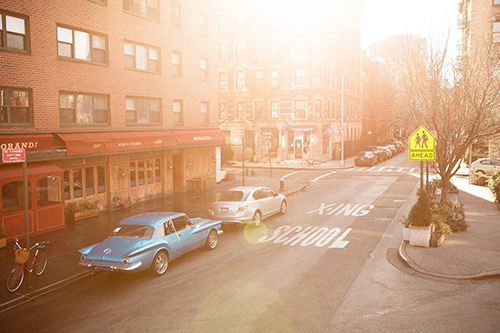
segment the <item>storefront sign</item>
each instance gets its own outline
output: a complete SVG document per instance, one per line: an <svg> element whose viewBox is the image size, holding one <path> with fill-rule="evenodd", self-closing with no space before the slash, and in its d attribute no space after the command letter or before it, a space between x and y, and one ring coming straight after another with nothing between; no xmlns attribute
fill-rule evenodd
<svg viewBox="0 0 500 333"><path fill-rule="evenodd" d="M2 149L2 159L3 163L15 163L24 162L25 160L25 150L23 149Z"/></svg>
<svg viewBox="0 0 500 333"><path fill-rule="evenodd" d="M53 137L51 134L12 134L8 135L0 135L0 150L9 149L23 149L27 151L33 151L48 150L52 149L52 145Z"/></svg>

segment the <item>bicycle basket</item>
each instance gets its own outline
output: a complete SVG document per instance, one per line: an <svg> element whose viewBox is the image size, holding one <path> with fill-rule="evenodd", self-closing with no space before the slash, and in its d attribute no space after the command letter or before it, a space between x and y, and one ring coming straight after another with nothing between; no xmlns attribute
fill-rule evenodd
<svg viewBox="0 0 500 333"><path fill-rule="evenodd" d="M16 250L15 251L15 263L22 264L23 264L28 261L29 255L29 250L25 249L18 249Z"/></svg>

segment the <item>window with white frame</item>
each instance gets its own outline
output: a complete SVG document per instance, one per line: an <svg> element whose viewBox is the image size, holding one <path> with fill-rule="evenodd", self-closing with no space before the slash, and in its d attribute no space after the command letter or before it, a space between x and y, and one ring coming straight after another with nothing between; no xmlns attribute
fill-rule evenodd
<svg viewBox="0 0 500 333"><path fill-rule="evenodd" d="M182 100L174 100L173 103L173 124L176 125L182 125L183 123L183 104Z"/></svg>
<svg viewBox="0 0 500 333"><path fill-rule="evenodd" d="M243 13L236 13L235 16L235 30L238 31L242 31L244 26L244 17Z"/></svg>
<svg viewBox="0 0 500 333"><path fill-rule="evenodd" d="M323 117L323 109L322 100L317 99L315 100L314 101L314 119L322 119Z"/></svg>
<svg viewBox="0 0 500 333"><path fill-rule="evenodd" d="M271 86L273 87L277 87L279 83L278 78L278 70L272 70L271 73Z"/></svg>
<svg viewBox="0 0 500 333"><path fill-rule="evenodd" d="M29 52L29 44L28 31L29 27L28 22L28 17L23 15L12 13L6 11L0 10L0 50L19 52Z"/></svg>
<svg viewBox="0 0 500 333"><path fill-rule="evenodd" d="M123 0L123 10L133 14L141 16L145 18L157 21L159 20L159 13L158 0Z"/></svg>
<svg viewBox="0 0 500 333"><path fill-rule="evenodd" d="M160 73L160 51L158 47L149 46L128 41L124 42L124 52L125 68L130 69L135 69L155 73Z"/></svg>
<svg viewBox="0 0 500 333"><path fill-rule="evenodd" d="M493 24L492 39L493 43L500 43L500 21L496 22L493 22Z"/></svg>
<svg viewBox="0 0 500 333"><path fill-rule="evenodd" d="M227 27L227 20L226 15L225 13L222 13L218 14L218 31L225 31Z"/></svg>
<svg viewBox="0 0 500 333"><path fill-rule="evenodd" d="M219 72L219 88L222 90L226 90L227 88L227 72L223 71Z"/></svg>
<svg viewBox="0 0 500 333"><path fill-rule="evenodd" d="M201 123L204 124L209 124L209 102L201 102Z"/></svg>
<svg viewBox="0 0 500 333"><path fill-rule="evenodd" d="M209 79L208 60L207 58L202 58L204 57L200 58L200 69L201 71L200 76L201 74L200 79L203 81L208 81Z"/></svg>
<svg viewBox="0 0 500 333"><path fill-rule="evenodd" d="M236 71L236 89L244 89L245 87L245 75L244 71L240 70L238 71Z"/></svg>
<svg viewBox="0 0 500 333"><path fill-rule="evenodd" d="M244 102L237 102L236 107L237 115L237 119L240 120L244 120L246 117L245 106Z"/></svg>
<svg viewBox="0 0 500 333"><path fill-rule="evenodd" d="M306 79L305 68L301 67L295 69L295 74L294 79L295 85L305 85L306 83Z"/></svg>
<svg viewBox="0 0 500 333"><path fill-rule="evenodd" d="M182 55L181 53L176 51L172 51L172 76L175 77L182 77Z"/></svg>
<svg viewBox="0 0 500 333"><path fill-rule="evenodd" d="M271 101L271 118L274 119L279 119L279 108L280 102L278 101Z"/></svg>
<svg viewBox="0 0 500 333"><path fill-rule="evenodd" d="M181 12L181 6L179 3L172 1L171 6L171 23L172 27L179 29L181 29L182 25Z"/></svg>
<svg viewBox="0 0 500 333"><path fill-rule="evenodd" d="M94 124L98 125L109 124L109 96L102 94L89 94L69 92L59 92L60 118L60 125L87 125Z"/></svg>
<svg viewBox="0 0 500 333"><path fill-rule="evenodd" d="M126 120L127 124L161 124L161 99L157 98L136 97L126 96Z"/></svg>
<svg viewBox="0 0 500 333"><path fill-rule="evenodd" d="M264 84L264 74L263 70L256 70L255 73L255 77L256 87L258 88L262 88Z"/></svg>
<svg viewBox="0 0 500 333"><path fill-rule="evenodd" d="M101 64L107 64L108 60L107 53L107 36L92 32L84 31L69 27L57 26L58 56L61 58L65 58Z"/></svg>

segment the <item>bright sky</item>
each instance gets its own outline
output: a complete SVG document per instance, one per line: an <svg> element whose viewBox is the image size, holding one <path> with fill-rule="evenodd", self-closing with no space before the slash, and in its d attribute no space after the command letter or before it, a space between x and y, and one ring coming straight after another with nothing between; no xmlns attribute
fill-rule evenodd
<svg viewBox="0 0 500 333"><path fill-rule="evenodd" d="M384 39L389 36L397 34L411 34L426 37L429 42L436 43L442 43L450 30L451 42L449 46L454 49L456 45L458 33L456 29L458 16L458 4L461 0L365 0L361 18L361 45L362 49L366 49L374 42Z"/></svg>

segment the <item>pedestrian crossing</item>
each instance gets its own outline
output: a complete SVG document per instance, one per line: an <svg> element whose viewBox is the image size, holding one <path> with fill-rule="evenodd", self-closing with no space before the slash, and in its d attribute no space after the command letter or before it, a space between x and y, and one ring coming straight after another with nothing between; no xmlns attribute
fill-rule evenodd
<svg viewBox="0 0 500 333"><path fill-rule="evenodd" d="M346 172L370 172L391 173L420 173L419 168L408 167L392 166L368 166L366 167L356 167L349 169L343 170Z"/></svg>

